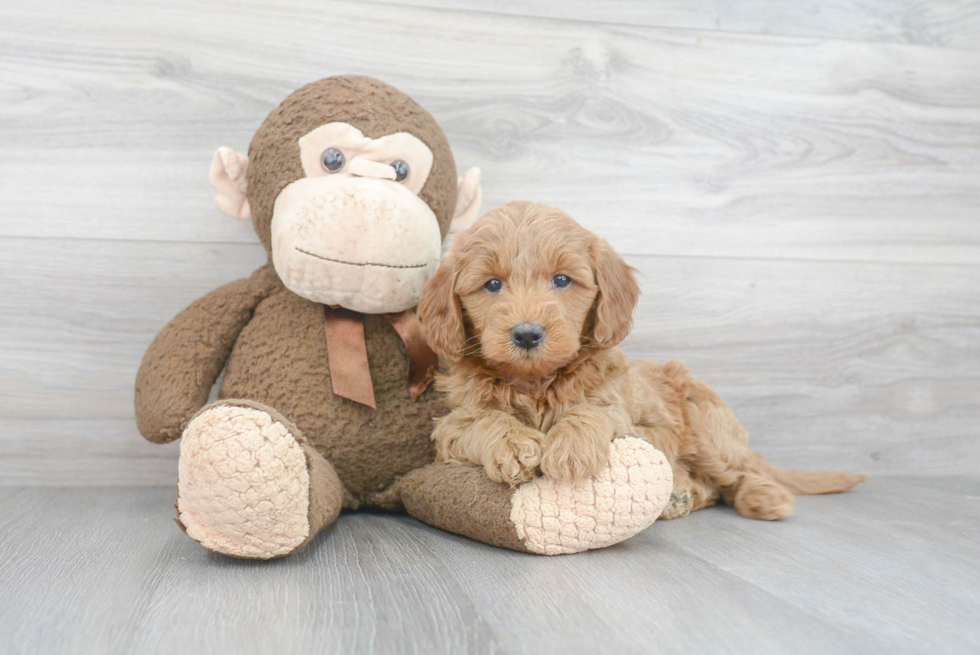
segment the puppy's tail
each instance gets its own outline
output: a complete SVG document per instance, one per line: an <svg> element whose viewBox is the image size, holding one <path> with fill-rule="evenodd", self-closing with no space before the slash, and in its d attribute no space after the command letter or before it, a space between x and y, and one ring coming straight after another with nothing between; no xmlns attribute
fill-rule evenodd
<svg viewBox="0 0 980 655"><path fill-rule="evenodd" d="M766 462L770 474L780 483L789 489L795 494L802 495L837 493L846 491L867 480L865 476L843 471L804 471L780 467L770 463Z"/></svg>

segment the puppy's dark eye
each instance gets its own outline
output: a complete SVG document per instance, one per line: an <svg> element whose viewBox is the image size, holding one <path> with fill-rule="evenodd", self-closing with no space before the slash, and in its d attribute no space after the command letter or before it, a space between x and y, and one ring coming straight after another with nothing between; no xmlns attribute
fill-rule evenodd
<svg viewBox="0 0 980 655"><path fill-rule="evenodd" d="M404 160L396 160L390 164L394 170L396 175L395 182L401 182L406 179L409 173L409 166Z"/></svg>
<svg viewBox="0 0 980 655"><path fill-rule="evenodd" d="M555 288L559 288L559 289L568 287L572 282L571 278L563 274L559 274L554 276L552 280L552 284Z"/></svg>
<svg viewBox="0 0 980 655"><path fill-rule="evenodd" d="M498 279L492 279L484 284L484 288L491 293L496 293L500 291L502 287L502 282Z"/></svg>
<svg viewBox="0 0 980 655"><path fill-rule="evenodd" d="M326 171L333 173L340 171L345 166L345 157L341 151L335 148L328 148L321 154L321 164Z"/></svg>

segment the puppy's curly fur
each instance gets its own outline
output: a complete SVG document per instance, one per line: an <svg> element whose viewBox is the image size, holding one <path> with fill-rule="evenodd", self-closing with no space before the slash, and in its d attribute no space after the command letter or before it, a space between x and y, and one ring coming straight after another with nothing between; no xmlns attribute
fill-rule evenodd
<svg viewBox="0 0 980 655"><path fill-rule="evenodd" d="M438 461L482 464L493 480L517 485L540 473L569 482L593 475L603 468L611 440L629 434L645 438L666 455L674 471L675 490L662 518L679 517L723 499L749 518L778 519L792 513L794 494L843 492L865 479L861 476L844 472L805 472L777 467L749 449L746 431L718 395L690 374L683 362L628 361L616 346L628 334L640 290L631 267L602 239L581 227L564 212L535 203L516 201L484 215L473 227L457 235L435 276L424 287L417 307L431 347L453 363L451 373L438 381L453 411L438 421L434 432Z"/></svg>

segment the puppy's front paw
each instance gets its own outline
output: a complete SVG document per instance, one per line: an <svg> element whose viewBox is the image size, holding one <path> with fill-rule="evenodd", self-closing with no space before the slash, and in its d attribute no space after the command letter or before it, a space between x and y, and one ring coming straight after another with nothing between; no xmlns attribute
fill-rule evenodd
<svg viewBox="0 0 980 655"><path fill-rule="evenodd" d="M558 422L548 433L544 450L541 460L541 472L547 477L566 482L573 482L596 475L605 467L608 461L610 443L612 435L605 435L588 430L584 430L572 423Z"/></svg>
<svg viewBox="0 0 980 655"><path fill-rule="evenodd" d="M508 431L505 436L494 443L490 449L489 458L484 464L488 477L497 482L503 482L515 486L532 479L541 460L541 444L543 437L541 433L531 428L521 428Z"/></svg>

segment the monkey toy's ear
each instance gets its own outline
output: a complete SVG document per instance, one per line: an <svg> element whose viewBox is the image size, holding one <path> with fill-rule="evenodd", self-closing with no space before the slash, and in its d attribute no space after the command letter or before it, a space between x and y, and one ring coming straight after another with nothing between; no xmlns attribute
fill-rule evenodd
<svg viewBox="0 0 980 655"><path fill-rule="evenodd" d="M246 220L251 218L250 208L247 196L247 179L248 157L226 147L221 147L216 151L211 164L209 178L214 200L219 209L230 217Z"/></svg>
<svg viewBox="0 0 980 655"><path fill-rule="evenodd" d="M480 184L482 174L480 169L475 167L470 169L458 178L457 199L453 217L450 227L449 233L453 234L469 227L478 216L482 197L482 192Z"/></svg>

